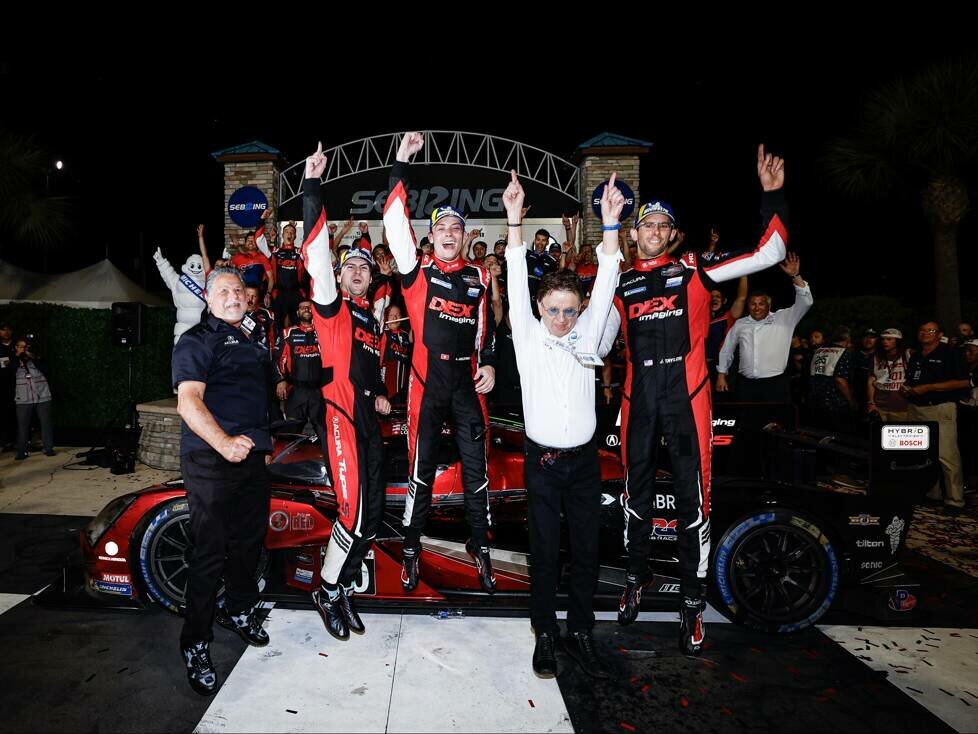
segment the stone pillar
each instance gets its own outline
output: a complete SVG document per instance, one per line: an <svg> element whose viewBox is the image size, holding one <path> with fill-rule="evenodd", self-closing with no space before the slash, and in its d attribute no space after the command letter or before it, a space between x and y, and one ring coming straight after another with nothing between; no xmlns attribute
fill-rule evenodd
<svg viewBox="0 0 978 734"><path fill-rule="evenodd" d="M618 179L627 184L633 191L636 199L636 209L640 201L640 156L649 150L647 146L629 145L602 145L580 148L577 153L581 160L580 169L583 243L598 244L602 240L601 222L592 209L591 195L599 184L609 179L612 172L618 172ZM627 229L629 223L623 222L623 230Z"/></svg>
<svg viewBox="0 0 978 734"><path fill-rule="evenodd" d="M252 186L259 189L265 194L272 212L268 220L269 227L274 224L279 201L279 181L282 161L280 152L256 141L251 143L234 147L212 154L216 160L224 165L224 245L228 246L232 235L241 241L248 231L232 222L228 213L228 202L232 194L238 189L245 186Z"/></svg>

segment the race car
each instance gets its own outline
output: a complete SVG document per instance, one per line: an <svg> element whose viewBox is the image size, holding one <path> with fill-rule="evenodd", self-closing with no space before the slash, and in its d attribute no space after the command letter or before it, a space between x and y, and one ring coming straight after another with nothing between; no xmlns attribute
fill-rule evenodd
<svg viewBox="0 0 978 734"><path fill-rule="evenodd" d="M797 427L792 406L722 403L714 408L714 474L711 503L712 554L709 577L712 604L735 622L757 630L784 634L812 626L834 603L880 619L914 615L919 586L898 565L916 503L938 477L937 424L877 425L863 441ZM422 540L421 585L406 594L399 583L402 543L400 519L407 491L406 419L402 411L382 419L388 476L384 523L360 571L359 605L529 608L529 579L526 519L527 501L523 478L523 426L518 412L498 410L490 417L489 481L497 594L482 593L474 564L463 547L466 538L460 464L450 428L444 428L430 516ZM108 504L80 533L81 559L67 565L62 579L36 600L40 603L92 603L138 607L152 602L178 613L183 610L191 542L186 492L180 479L121 496ZM270 470L273 481L265 548L259 570L266 600L303 600L319 582L319 571L337 509L320 444L294 427L278 431ZM597 436L603 488L601 562L596 608L615 608L624 583L623 515L620 499L625 480L618 452L617 408L600 408ZM662 451L650 530L654 550L642 607L673 610L678 603L675 506L666 451Z"/></svg>

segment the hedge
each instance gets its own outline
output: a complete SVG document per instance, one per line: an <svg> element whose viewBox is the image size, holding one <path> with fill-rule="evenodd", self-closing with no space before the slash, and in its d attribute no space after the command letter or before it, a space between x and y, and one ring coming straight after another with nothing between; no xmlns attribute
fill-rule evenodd
<svg viewBox="0 0 978 734"><path fill-rule="evenodd" d="M84 430L99 429L115 419L113 427L120 426L124 420L128 373L127 348L112 345L110 335L110 310L77 308L38 303L12 303L0 305L0 320L10 322L16 339L33 332L36 336L40 355L46 362L52 388L55 426L60 430ZM144 346L132 347L133 365L133 399L137 403L172 397L170 370L175 312L173 308L155 307L147 309Z"/></svg>

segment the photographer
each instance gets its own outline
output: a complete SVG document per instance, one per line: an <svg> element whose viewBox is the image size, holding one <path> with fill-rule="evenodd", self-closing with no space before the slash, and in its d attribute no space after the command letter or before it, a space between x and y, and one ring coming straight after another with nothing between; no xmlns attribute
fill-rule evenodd
<svg viewBox="0 0 978 734"><path fill-rule="evenodd" d="M29 334L23 339L18 339L15 344L14 357L7 369L14 372L15 388L15 398L18 430L16 460L24 460L29 456L31 422L34 411L38 414L42 433L43 449L45 456L54 456L53 443L53 429L51 407L51 392L45 372L45 365L36 355L36 346L33 335Z"/></svg>

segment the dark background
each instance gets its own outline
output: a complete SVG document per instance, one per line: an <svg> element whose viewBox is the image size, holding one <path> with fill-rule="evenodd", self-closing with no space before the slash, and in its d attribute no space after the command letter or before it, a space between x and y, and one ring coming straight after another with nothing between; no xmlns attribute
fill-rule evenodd
<svg viewBox="0 0 978 734"><path fill-rule="evenodd" d="M318 64L287 63L279 74L249 76L258 64L228 60L221 63L128 56L23 57L0 63L3 98L0 125L33 135L67 166L51 179L52 192L76 197L80 228L52 259L53 271L69 271L108 257L136 280L156 289L161 286L149 255L159 244L174 263L196 250L195 225L206 223L212 252L218 247L223 215L222 168L209 153L256 138L281 150L290 163L303 159L321 138L328 145L389 131L430 128L467 130L516 139L569 158L578 144L605 130L655 143L643 162L641 194L672 201L693 248L705 243L709 224L719 223L725 247L752 241L756 235L758 190L753 161L758 141L787 159L787 187L793 215L790 247L802 253L802 274L810 280L817 298L880 293L923 307L934 301L929 231L913 195L872 205L843 199L821 175L816 158L827 138L850 131L868 91L899 74L908 74L936 60L971 53L965 45L955 43L874 45L829 33L817 44L801 44L784 38L745 38L744 49L728 51L687 48L606 67L602 59L542 54L529 67L523 54L517 58L516 84L500 81L507 73L495 56L475 56L463 63L389 59L353 54L317 58ZM975 216L970 214L959 236L961 273L975 272ZM19 266L41 268L36 250L4 248L3 257ZM962 277L964 299L974 298L969 277ZM777 272L776 295L791 296ZM241 59L246 43L231 56Z"/></svg>

